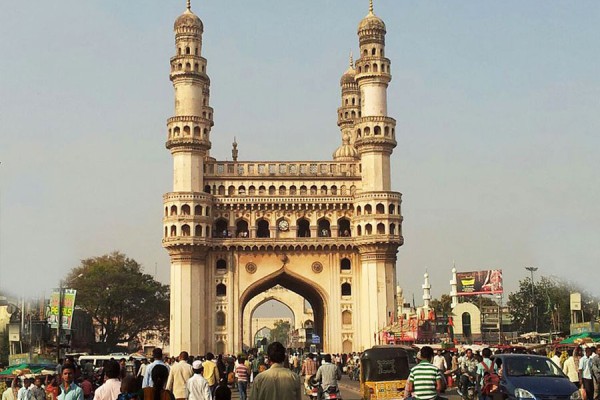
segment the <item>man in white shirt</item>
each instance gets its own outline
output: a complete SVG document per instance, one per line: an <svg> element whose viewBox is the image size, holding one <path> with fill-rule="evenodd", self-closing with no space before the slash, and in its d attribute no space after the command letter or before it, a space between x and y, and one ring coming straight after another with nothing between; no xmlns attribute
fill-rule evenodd
<svg viewBox="0 0 600 400"><path fill-rule="evenodd" d="M194 374L191 378L187 381L186 386L188 394L188 400L212 400L212 396L211 392L210 387L207 380L202 376L202 363L199 359L193 362L192 367Z"/></svg>
<svg viewBox="0 0 600 400"><path fill-rule="evenodd" d="M591 363L592 355L595 349L596 348L587 347L585 350L585 355L580 360L579 367L581 379L581 386L586 392L588 399L594 399L594 385L592 375L591 367Z"/></svg>
<svg viewBox="0 0 600 400"><path fill-rule="evenodd" d="M105 381L102 385L95 390L94 396L94 400L116 400L120 393L121 383L119 379L121 368L119 362L113 359L114 360L109 360L104 363L104 367Z"/></svg>
<svg viewBox="0 0 600 400"><path fill-rule="evenodd" d="M176 400L182 400L187 398L186 385L187 381L192 377L194 373L192 367L188 362L189 356L188 352L182 351L178 358L178 362L172 365L167 382L166 388L172 392Z"/></svg>
<svg viewBox="0 0 600 400"><path fill-rule="evenodd" d="M17 395L17 400L29 400L31 399L31 395L30 391L31 381L29 378L25 378L23 382L23 387L20 388Z"/></svg>
<svg viewBox="0 0 600 400"><path fill-rule="evenodd" d="M443 374L446 370L447 369L447 365L445 357L442 355L442 351L441 350L437 350L437 352L433 359L433 360L432 364L437 367L439 371Z"/></svg>

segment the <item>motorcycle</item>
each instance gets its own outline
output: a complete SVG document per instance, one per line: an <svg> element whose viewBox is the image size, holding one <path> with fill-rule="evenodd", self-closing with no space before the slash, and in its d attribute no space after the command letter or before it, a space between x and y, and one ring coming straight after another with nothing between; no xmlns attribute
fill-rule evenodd
<svg viewBox="0 0 600 400"><path fill-rule="evenodd" d="M470 379L464 383L462 388L461 389L461 396L463 400L473 400L477 399L477 394L475 378L473 375L469 374L462 374Z"/></svg>
<svg viewBox="0 0 600 400"><path fill-rule="evenodd" d="M336 386L329 386L324 390L323 391L322 396L320 400L341 400L341 394L338 387Z"/></svg>
<svg viewBox="0 0 600 400"><path fill-rule="evenodd" d="M311 376L305 385L305 393L307 396L309 400L319 400L319 397L320 385L314 378L314 376Z"/></svg>

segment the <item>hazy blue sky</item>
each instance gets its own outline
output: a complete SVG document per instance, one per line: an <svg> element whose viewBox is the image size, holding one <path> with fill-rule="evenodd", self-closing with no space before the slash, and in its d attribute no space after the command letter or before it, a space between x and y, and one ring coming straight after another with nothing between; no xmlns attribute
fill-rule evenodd
<svg viewBox="0 0 600 400"><path fill-rule="evenodd" d="M393 188L403 193L405 244L398 253L398 279L409 298L413 292L419 300L423 273L429 269L435 297L447 291L453 259L458 269L503 268L506 285L511 290L526 276L525 265L538 266L542 274L565 276L599 293L600 268L600 1L421 1L375 0L375 13L384 19L388 27L386 55L392 60L393 80L389 89L389 114L397 120L398 145L393 155ZM185 0L60 0L32 0L0 3L0 231L0 287L22 295L46 292L83 258L119 250L141 262L147 271L168 282L168 256L161 246L162 193L171 190L171 156L164 146L167 118L172 115L174 100L169 78L169 59L174 53L173 21L185 8ZM226 0L193 0L193 8L205 24L203 54L207 59L215 118L212 156L229 160L232 137L237 136L241 160L328 160L341 141L336 122L340 76L347 67L349 50L358 51L357 25L368 9L368 0Z"/></svg>

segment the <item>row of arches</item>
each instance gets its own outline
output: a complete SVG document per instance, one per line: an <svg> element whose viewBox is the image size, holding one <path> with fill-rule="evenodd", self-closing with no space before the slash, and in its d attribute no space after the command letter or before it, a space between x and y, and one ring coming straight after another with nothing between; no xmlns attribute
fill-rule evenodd
<svg viewBox="0 0 600 400"><path fill-rule="evenodd" d="M215 318L216 326L221 328L226 326L226 313L223 311L217 311L215 315ZM342 325L352 325L353 321L353 319L352 312L348 310L344 310L341 314Z"/></svg>
<svg viewBox="0 0 600 400"><path fill-rule="evenodd" d="M164 212L166 217L171 216L175 216L179 215L186 216L192 215L191 212L192 210L189 204L183 204L178 212L177 205L172 205L171 207L165 206ZM195 205L193 211L194 211L193 215L200 216L210 216L210 212L211 208L208 206L204 207L201 205Z"/></svg>
<svg viewBox="0 0 600 400"><path fill-rule="evenodd" d="M356 132L357 138L361 138L364 133L364 136L371 136L371 127L366 126L362 131L359 127ZM390 137L390 131L391 133L391 138L395 137L395 128L390 128L389 126L385 126L383 130L383 136L386 137ZM373 128L373 135L376 136L381 136L382 134L382 129L379 125L375 125Z"/></svg>
<svg viewBox="0 0 600 400"><path fill-rule="evenodd" d="M377 48L373 47L371 50L371 55L373 56L377 55ZM364 50L363 48L363 56L365 56L365 57L369 56L369 50L365 48ZM381 57L384 57L384 50L382 47L379 51Z"/></svg>
<svg viewBox="0 0 600 400"><path fill-rule="evenodd" d="M332 236L332 228L331 223L328 219L324 217L317 220L316 231L315 233L311 226L311 221L303 217L296 220L294 226L288 227L290 230L296 229L296 237L306 238L311 236L324 237L328 237ZM228 219L220 218L215 221L213 233L215 237L226 238L232 237L245 238L250 237L250 227L249 222L245 219L238 219L235 223L235 231L231 232ZM267 219L261 218L256 221L256 237L261 238L267 238L271 237L271 228L270 223ZM337 220L337 237L352 237L350 219L343 217ZM289 224L286 219L279 219L278 223L284 220Z"/></svg>
<svg viewBox="0 0 600 400"><path fill-rule="evenodd" d="M293 196L298 195L302 196L307 195L339 195L343 196L352 195L356 189L353 184L349 189L343 184L339 189L337 185L326 186L328 185L322 185L319 187L315 185L310 186L302 185L298 187L294 185L289 186L281 185L277 187L271 184L268 188L264 185L255 186L251 185L247 187L244 185L237 186L231 185L226 188L224 185L214 186L206 185L204 189L206 193L210 193L218 195L260 195L288 195Z"/></svg>
<svg viewBox="0 0 600 400"><path fill-rule="evenodd" d="M363 226L359 224L356 229L357 236L370 235L374 234L381 235L386 235L384 234L393 235L397 235L396 228L396 224L392 223L389 226L389 228L386 232L386 224L382 223L377 224L375 232L374 232L372 224L369 223L364 225L364 231Z"/></svg>
<svg viewBox="0 0 600 400"><path fill-rule="evenodd" d="M359 216L363 214L369 215L373 214L373 208L371 204L367 204L362 207L360 205L356 207L356 215ZM395 203L390 203L387 208L388 214L394 215L396 213L400 214L400 207L396 207ZM381 203L377 203L375 206L375 214L386 214L386 209L385 205Z"/></svg>
<svg viewBox="0 0 600 400"><path fill-rule="evenodd" d="M164 238L171 237L181 236L188 237L186 236L205 237L211 237L211 227L200 224L195 225L192 235L192 228L187 224L182 224L178 233L178 225L164 226Z"/></svg>
<svg viewBox="0 0 600 400"><path fill-rule="evenodd" d="M184 52L186 55L190 55L191 53L191 48L188 46L186 46L183 50L182 47L178 47L178 55L182 55ZM194 55L199 55L199 48L197 47L195 47L194 51Z"/></svg>
<svg viewBox="0 0 600 400"><path fill-rule="evenodd" d="M190 71L198 72L202 71L201 72L205 73L206 69L205 65L200 66L200 64L198 63L194 63L193 68L191 63L188 62L184 64L182 63L172 63L171 66L171 72L180 71L192 72Z"/></svg>
<svg viewBox="0 0 600 400"><path fill-rule="evenodd" d="M381 72L383 73L387 71L389 73L391 68L384 63L378 64L379 63L374 63L372 64L365 64L364 66L364 70L362 66L358 66L358 72L359 74L363 72L368 73L372 71L372 72L376 73Z"/></svg>

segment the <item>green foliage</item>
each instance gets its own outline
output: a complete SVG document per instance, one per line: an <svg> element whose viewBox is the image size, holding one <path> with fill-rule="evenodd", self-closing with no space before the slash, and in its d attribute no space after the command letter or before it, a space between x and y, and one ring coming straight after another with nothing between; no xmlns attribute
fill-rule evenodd
<svg viewBox="0 0 600 400"><path fill-rule="evenodd" d="M289 337L289 333L291 326L289 322L280 320L275 323L275 328L271 330L271 341L273 342L277 341L281 343L286 347L288 343Z"/></svg>
<svg viewBox="0 0 600 400"><path fill-rule="evenodd" d="M568 332L570 323L570 293L575 292L582 292L584 315L586 322L594 319L594 307L597 311L598 298L582 291L572 283L555 278L542 276L533 286L534 297L532 303L532 283L530 278L519 281L519 290L509 294L508 304L513 320L515 329L521 332L535 331L535 310L537 309L538 332Z"/></svg>
<svg viewBox="0 0 600 400"><path fill-rule="evenodd" d="M73 269L66 278L63 287L77 289L76 304L89 314L100 327L100 342L105 343L107 348L114 348L119 342L132 341L141 332L147 330L158 330L165 333L168 329L169 315L169 287L158 282L150 275L143 273L140 264L119 252L114 252L107 255L82 260L81 265Z"/></svg>
<svg viewBox="0 0 600 400"><path fill-rule="evenodd" d="M452 300L451 296L447 294L442 294L439 300L434 298L431 302L431 306L435 311L438 316L446 315L450 315L452 310L451 306Z"/></svg>
<svg viewBox="0 0 600 400"><path fill-rule="evenodd" d="M8 328L6 328L2 333L0 337L0 363L3 363L4 365L8 365L9 347Z"/></svg>

